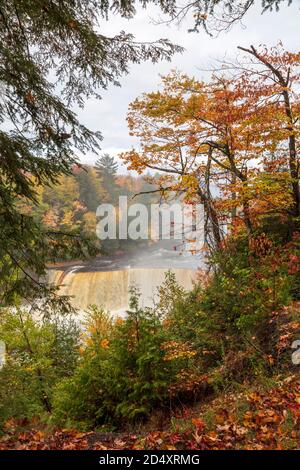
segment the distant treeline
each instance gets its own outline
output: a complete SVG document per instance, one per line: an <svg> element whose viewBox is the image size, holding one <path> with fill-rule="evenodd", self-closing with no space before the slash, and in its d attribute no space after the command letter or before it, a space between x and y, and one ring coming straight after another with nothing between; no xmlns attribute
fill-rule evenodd
<svg viewBox="0 0 300 470"><path fill-rule="evenodd" d="M117 210L119 196L128 196L128 202L138 202L149 203L155 196L146 193L155 187L143 177L135 177L128 174L122 175L118 174L118 165L114 158L106 154L96 162L95 166L87 165L74 165L72 175L61 175L56 183L50 186L37 186L38 198L38 204L36 205L25 200L19 201L20 208L24 214L31 215L46 228L93 238L100 251L109 254L118 250L129 250L134 243L129 240L115 240L99 241L96 237L96 210L99 205L105 203L115 204Z"/></svg>

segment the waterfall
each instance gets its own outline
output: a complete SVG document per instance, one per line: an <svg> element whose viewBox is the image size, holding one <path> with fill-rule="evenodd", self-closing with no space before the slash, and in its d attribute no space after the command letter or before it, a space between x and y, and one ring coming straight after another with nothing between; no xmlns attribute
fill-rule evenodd
<svg viewBox="0 0 300 470"><path fill-rule="evenodd" d="M143 307L152 305L157 289L164 281L166 269L160 268L132 268L110 271L99 271L79 272L74 269L70 271L56 270L49 270L48 281L55 285L61 285L59 292L63 295L71 296L71 304L76 308L83 310L92 304L96 304L115 314L123 314L128 307L129 298L128 293L130 286L135 285L139 288L141 295L141 304ZM170 271L175 273L176 279L179 284L187 290L191 289L196 275L196 271L192 269L175 268Z"/></svg>

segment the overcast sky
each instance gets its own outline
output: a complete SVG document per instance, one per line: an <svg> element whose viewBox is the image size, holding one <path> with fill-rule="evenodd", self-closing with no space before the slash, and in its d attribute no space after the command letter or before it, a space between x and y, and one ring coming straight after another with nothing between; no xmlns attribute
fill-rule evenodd
<svg viewBox="0 0 300 470"><path fill-rule="evenodd" d="M148 63L131 66L129 74L121 79L121 87L111 87L102 93L102 101L90 100L84 110L78 110L79 117L82 122L93 130L100 130L103 136L102 151L115 155L124 150L130 149L136 143L133 137L129 137L126 122L126 116L129 103L144 92L156 90L160 83L159 74L167 74L172 68L176 68L185 73L201 78L205 78L205 72L201 71L213 63L214 59L221 59L225 56L230 57L235 57L237 53L236 49L238 45L246 46L264 44L271 46L282 40L284 47L291 50L299 50L300 0L295 0L291 6L282 6L279 12L260 14L259 6L253 7L243 20L243 25L237 24L227 33L222 33L216 38L211 38L204 32L198 33L188 33L187 29L192 23L184 24L179 28L175 25L170 26L153 24L150 18L157 17L158 11L153 5L145 10L141 9L133 20L124 20L117 17L111 17L108 22L103 21L101 28L102 33L111 36L122 30L132 33L138 41L150 41L161 38L168 38L173 42L184 47L185 51L181 54L176 54L170 62L160 62L155 65ZM80 159L85 163L94 163L98 156L90 154Z"/></svg>

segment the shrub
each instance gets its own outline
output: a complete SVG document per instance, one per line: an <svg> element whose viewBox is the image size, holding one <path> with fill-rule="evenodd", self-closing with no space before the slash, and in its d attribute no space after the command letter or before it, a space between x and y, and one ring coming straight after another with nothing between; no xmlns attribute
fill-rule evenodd
<svg viewBox="0 0 300 470"><path fill-rule="evenodd" d="M10 417L29 418L34 415L52 411L52 387L63 377L72 375L77 362L78 350L78 329L74 321L67 317L62 317L53 315L51 319L34 319L28 311L17 309L13 311L7 310L2 312L0 320L0 337L6 346L6 361L0 372L0 424Z"/></svg>
<svg viewBox="0 0 300 470"><path fill-rule="evenodd" d="M57 388L55 398L56 417L61 420L74 419L87 423L89 426L102 424L111 421L120 423L122 419L134 419L146 417L156 406L163 406L167 400L169 386L175 379L182 366L182 357L169 357L169 333L167 329L163 328L157 315L151 309L140 309L139 304L139 295L136 289L131 290L130 306L125 319L118 319L113 323L109 316L101 310L94 310L94 314L89 321L89 331L94 331L94 335L89 335L78 367L73 377L63 381ZM101 330L95 335L96 325L110 324L109 331Z"/></svg>

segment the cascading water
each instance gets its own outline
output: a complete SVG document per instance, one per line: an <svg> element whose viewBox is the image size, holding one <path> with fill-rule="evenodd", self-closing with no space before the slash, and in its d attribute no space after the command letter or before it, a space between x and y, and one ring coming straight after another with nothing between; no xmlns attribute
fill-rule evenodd
<svg viewBox="0 0 300 470"><path fill-rule="evenodd" d="M131 268L129 269L123 269L107 271L88 271L78 272L75 268L69 271L57 270L50 270L48 278L49 282L55 285L61 285L60 290L60 294L71 296L71 302L73 306L81 310L86 309L89 305L94 304L116 314L123 314L128 307L129 293L130 286L134 285L139 288L141 295L140 301L142 306L151 306L158 287L163 283L167 269L161 268ZM193 269L179 268L174 268L170 270L175 274L177 282L187 290L191 289L197 272Z"/></svg>

